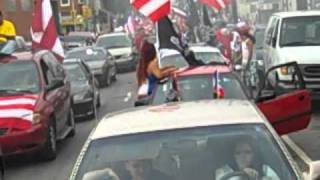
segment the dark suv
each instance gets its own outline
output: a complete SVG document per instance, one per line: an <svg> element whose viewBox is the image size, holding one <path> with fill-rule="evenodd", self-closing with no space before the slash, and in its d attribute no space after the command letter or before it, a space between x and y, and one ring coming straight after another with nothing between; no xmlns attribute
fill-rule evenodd
<svg viewBox="0 0 320 180"><path fill-rule="evenodd" d="M28 152L40 151L43 158L50 161L56 157L56 141L63 139L68 136L74 136L75 132L75 127L73 113L71 106L72 102L70 94L70 84L67 79L62 65L51 52L43 50L33 54L27 52L16 54L12 56L5 56L0 58L0 143L4 154L8 155Z"/></svg>

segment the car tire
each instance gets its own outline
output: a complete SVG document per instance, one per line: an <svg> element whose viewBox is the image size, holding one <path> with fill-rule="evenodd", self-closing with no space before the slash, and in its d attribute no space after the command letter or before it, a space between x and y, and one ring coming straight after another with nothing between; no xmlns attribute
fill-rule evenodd
<svg viewBox="0 0 320 180"><path fill-rule="evenodd" d="M68 137L74 137L76 133L75 120L74 113L72 108L70 108L70 111L68 117L68 126L72 128L69 134L68 133Z"/></svg>
<svg viewBox="0 0 320 180"><path fill-rule="evenodd" d="M56 130L55 123L54 119L50 119L49 121L47 134L46 141L43 148L41 152L42 159L48 161L54 160L56 158L57 152L57 147L56 138L57 140L56 134Z"/></svg>
<svg viewBox="0 0 320 180"><path fill-rule="evenodd" d="M110 71L107 73L106 80L106 86L110 86L112 83L112 79Z"/></svg>
<svg viewBox="0 0 320 180"><path fill-rule="evenodd" d="M92 103L93 113L89 115L88 114L88 118L87 116L88 120L95 119L96 117L96 109L97 111L96 106L94 100Z"/></svg>
<svg viewBox="0 0 320 180"><path fill-rule="evenodd" d="M100 93L97 100L97 104L96 107L99 108L101 107L101 102Z"/></svg>

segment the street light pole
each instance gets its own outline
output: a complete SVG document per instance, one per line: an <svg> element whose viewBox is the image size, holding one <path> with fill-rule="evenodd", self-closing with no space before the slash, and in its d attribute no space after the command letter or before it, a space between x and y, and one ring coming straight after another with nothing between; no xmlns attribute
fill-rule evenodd
<svg viewBox="0 0 320 180"><path fill-rule="evenodd" d="M238 3L237 5L238 1L237 3L238 0L233 0L232 3L232 12L233 20L235 24L238 23Z"/></svg>

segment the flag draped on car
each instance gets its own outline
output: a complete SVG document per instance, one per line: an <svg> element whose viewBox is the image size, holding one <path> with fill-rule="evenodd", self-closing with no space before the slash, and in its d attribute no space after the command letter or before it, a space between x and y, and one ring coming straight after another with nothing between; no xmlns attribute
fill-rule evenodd
<svg viewBox="0 0 320 180"><path fill-rule="evenodd" d="M217 71L213 76L213 77L212 81L213 85L214 98L219 99L223 99L225 95L225 91L224 90L220 83L220 73Z"/></svg>
<svg viewBox="0 0 320 180"><path fill-rule="evenodd" d="M50 0L36 0L35 2L35 6L33 14L31 31L32 41L32 49L45 49L50 50L56 55L58 59L62 61L64 57L64 53L63 48L56 29L55 19L54 18Z"/></svg>
<svg viewBox="0 0 320 180"><path fill-rule="evenodd" d="M199 1L207 5L212 7L217 11L219 11L223 9L231 3L231 0L201 0Z"/></svg>
<svg viewBox="0 0 320 180"><path fill-rule="evenodd" d="M135 9L136 9L145 16L149 17L153 22L156 22L162 18L170 13L171 7L171 0L130 0L130 2Z"/></svg>

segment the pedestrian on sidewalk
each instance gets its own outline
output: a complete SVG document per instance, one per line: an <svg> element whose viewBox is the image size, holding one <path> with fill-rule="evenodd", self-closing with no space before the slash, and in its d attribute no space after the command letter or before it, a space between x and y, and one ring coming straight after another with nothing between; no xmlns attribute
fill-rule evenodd
<svg viewBox="0 0 320 180"><path fill-rule="evenodd" d="M1 10L0 11L0 44L7 42L9 40L14 40L16 36L16 30L14 24L10 21L5 19L3 14Z"/></svg>

